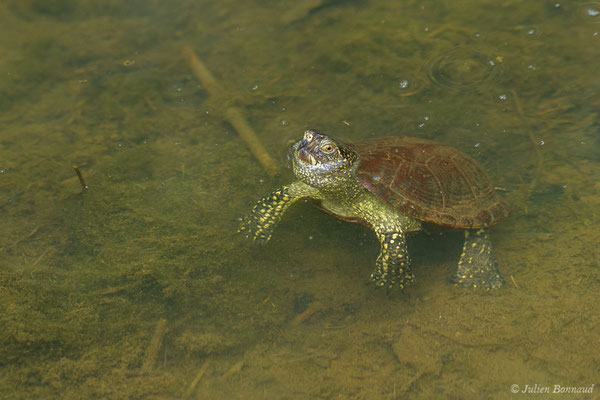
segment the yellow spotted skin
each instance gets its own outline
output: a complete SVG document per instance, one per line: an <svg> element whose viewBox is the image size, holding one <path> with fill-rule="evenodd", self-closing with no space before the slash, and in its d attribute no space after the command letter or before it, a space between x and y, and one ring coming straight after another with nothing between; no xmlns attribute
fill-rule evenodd
<svg viewBox="0 0 600 400"><path fill-rule="evenodd" d="M289 186L284 186L275 190L268 195L260 199L253 207L250 214L244 220L238 231L246 234L246 236L256 242L262 243L266 243L271 237L273 229L287 208L292 202L292 198Z"/></svg>
<svg viewBox="0 0 600 400"><path fill-rule="evenodd" d="M381 251L376 261L376 267L374 271L371 275L371 279L377 286L390 288L395 287L402 289L414 282L414 275L411 268L411 263L406 246L406 241L402 231L390 233L377 233L381 246Z"/></svg>
<svg viewBox="0 0 600 400"><path fill-rule="evenodd" d="M465 231L465 240L460 258L458 264L458 269L453 281L459 286L471 288L482 288L487 290L499 288L503 284L503 280L499 273L493 253L492 245L490 240L489 235L485 229Z"/></svg>

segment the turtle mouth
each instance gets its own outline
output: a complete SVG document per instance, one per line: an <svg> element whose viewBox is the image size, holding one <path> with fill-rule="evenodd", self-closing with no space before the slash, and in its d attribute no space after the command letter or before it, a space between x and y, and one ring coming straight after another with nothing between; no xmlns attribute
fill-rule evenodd
<svg viewBox="0 0 600 400"><path fill-rule="evenodd" d="M300 140L293 144L290 148L289 159L291 160L295 159L298 164L310 166L315 166L319 164L319 162L315 156L311 153L309 145L305 140Z"/></svg>
<svg viewBox="0 0 600 400"><path fill-rule="evenodd" d="M304 148L300 148L297 152L297 158L301 161L306 164L315 165L317 165L317 159L313 156Z"/></svg>

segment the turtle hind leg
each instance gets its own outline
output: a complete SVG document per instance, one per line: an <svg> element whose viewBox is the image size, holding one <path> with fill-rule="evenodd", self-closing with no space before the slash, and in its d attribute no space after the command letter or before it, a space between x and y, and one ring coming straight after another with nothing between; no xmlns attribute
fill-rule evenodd
<svg viewBox="0 0 600 400"><path fill-rule="evenodd" d="M496 262L494 257L492 245L488 233L483 229L475 230L465 231L465 240L460 259L458 263L458 269L454 281L458 285L463 287L493 289L500 287L503 283L503 279L499 273Z"/></svg>
<svg viewBox="0 0 600 400"><path fill-rule="evenodd" d="M376 267L371 275L371 279L377 286L390 288L395 287L403 288L413 283L414 279L414 275L411 269L411 262L407 250L405 237L403 232L392 232L390 233L379 233L377 234L381 244L381 250L376 262Z"/></svg>

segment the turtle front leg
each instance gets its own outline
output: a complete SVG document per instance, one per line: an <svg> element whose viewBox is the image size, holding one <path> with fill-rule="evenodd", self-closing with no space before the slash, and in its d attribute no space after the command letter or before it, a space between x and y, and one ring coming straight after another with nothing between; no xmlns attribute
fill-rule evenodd
<svg viewBox="0 0 600 400"><path fill-rule="evenodd" d="M316 190L301 182L295 182L288 186L283 186L275 190L266 196L262 197L254 206L248 215L243 219L238 232L243 233L252 241L264 244L270 239L274 228L279 222L285 212L292 203L301 198L311 196L316 194Z"/></svg>
<svg viewBox="0 0 600 400"><path fill-rule="evenodd" d="M465 231L465 240L460 259L458 263L458 269L454 281L457 285L465 287L474 288L482 287L488 290L500 287L503 283L503 279L499 273L493 252L492 246L489 235L485 229Z"/></svg>
<svg viewBox="0 0 600 400"><path fill-rule="evenodd" d="M381 287L385 286L389 288L396 286L402 289L413 283L414 279L414 275L412 271L410 258L407 249L405 235L402 231L396 232L376 232L381 244L381 250L376 262L376 267L371 276L371 280Z"/></svg>

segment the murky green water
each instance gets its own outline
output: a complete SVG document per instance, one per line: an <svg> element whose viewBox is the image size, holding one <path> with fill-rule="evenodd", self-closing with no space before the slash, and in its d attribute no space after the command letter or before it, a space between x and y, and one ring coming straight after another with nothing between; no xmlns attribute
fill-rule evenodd
<svg viewBox="0 0 600 400"><path fill-rule="evenodd" d="M555 390L555 386L583 388L589 393L556 395L551 398L585 399L598 397L600 354L600 230L600 114L600 3L516 0L475 2L354 0L248 1L143 1L5 0L0 6L0 232L0 397L82 399L298 399L511 398L529 396L512 392ZM288 139L311 127L351 140L394 135L417 136L453 145L483 163L512 207L512 217L490 230L505 285L492 293L463 290L450 284L461 245L460 234L417 235L409 240L417 280L411 288L386 292L366 284L380 245L371 231L360 225L341 222L303 203L292 208L266 247L252 247L236 232L238 221L261 195L293 179L289 171L271 179L227 120L227 108L239 108L270 154L278 161ZM212 95L190 70L181 51L188 46L214 75L222 91ZM71 166L78 165L89 188L84 192Z"/></svg>

